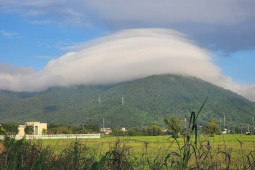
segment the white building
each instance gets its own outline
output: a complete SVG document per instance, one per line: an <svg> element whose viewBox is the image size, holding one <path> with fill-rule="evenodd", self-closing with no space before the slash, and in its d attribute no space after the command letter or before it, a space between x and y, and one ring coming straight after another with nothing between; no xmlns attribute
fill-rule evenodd
<svg viewBox="0 0 255 170"><path fill-rule="evenodd" d="M42 135L44 131L47 131L47 123L33 122L26 122L25 124L27 125L19 125L18 130L18 134L16 135L20 136L24 136L25 134L25 128L28 126L32 126L34 131L33 134L34 135Z"/></svg>
<svg viewBox="0 0 255 170"><path fill-rule="evenodd" d="M112 132L112 129L110 128L101 128L100 131L106 133L104 134L108 134Z"/></svg>
<svg viewBox="0 0 255 170"><path fill-rule="evenodd" d="M47 131L47 123L33 122L26 122L26 126L32 126L34 130L34 135L42 135L43 133L43 131Z"/></svg>

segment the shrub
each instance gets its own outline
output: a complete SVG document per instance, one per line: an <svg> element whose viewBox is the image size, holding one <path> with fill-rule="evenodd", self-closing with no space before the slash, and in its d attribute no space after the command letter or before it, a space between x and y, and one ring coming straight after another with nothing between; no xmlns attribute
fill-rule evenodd
<svg viewBox="0 0 255 170"><path fill-rule="evenodd" d="M34 130L33 126L26 126L25 130L25 134L31 135L34 134Z"/></svg>
<svg viewBox="0 0 255 170"><path fill-rule="evenodd" d="M206 126L205 125L204 131L205 133L212 137L215 135L213 134L220 134L220 128L217 123L217 120L216 120L212 118L211 118Z"/></svg>
<svg viewBox="0 0 255 170"><path fill-rule="evenodd" d="M150 136L156 136L164 134L163 133L163 132L160 126L153 124L151 125L147 128L147 134Z"/></svg>
<svg viewBox="0 0 255 170"><path fill-rule="evenodd" d="M172 118L168 120L169 119L166 119L165 117L164 122L167 128L170 135L172 135L173 138L177 138L179 137L179 133L183 130L182 129L180 125L180 120L176 117L172 117Z"/></svg>

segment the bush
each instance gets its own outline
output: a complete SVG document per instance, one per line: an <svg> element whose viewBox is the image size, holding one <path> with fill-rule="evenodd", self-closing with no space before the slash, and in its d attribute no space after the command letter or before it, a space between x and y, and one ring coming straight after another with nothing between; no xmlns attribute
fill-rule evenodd
<svg viewBox="0 0 255 170"><path fill-rule="evenodd" d="M213 134L220 134L220 128L217 123L217 120L216 120L212 118L211 118L206 126L205 125L204 131L205 133L212 137L215 135Z"/></svg>
<svg viewBox="0 0 255 170"><path fill-rule="evenodd" d="M156 136L164 134L163 133L163 132L160 126L153 124L149 126L147 130L147 134L150 136Z"/></svg>
<svg viewBox="0 0 255 170"><path fill-rule="evenodd" d="M172 135L173 138L177 138L179 137L179 133L183 130L182 129L180 125L180 121L177 117L173 117L169 120L165 118L164 121L170 135Z"/></svg>
<svg viewBox="0 0 255 170"><path fill-rule="evenodd" d="M7 135L16 135L18 132L18 126L20 125L14 124L2 124L2 128L4 128L6 132Z"/></svg>
<svg viewBox="0 0 255 170"><path fill-rule="evenodd" d="M31 135L34 134L34 130L33 126L26 126L25 130L25 134Z"/></svg>

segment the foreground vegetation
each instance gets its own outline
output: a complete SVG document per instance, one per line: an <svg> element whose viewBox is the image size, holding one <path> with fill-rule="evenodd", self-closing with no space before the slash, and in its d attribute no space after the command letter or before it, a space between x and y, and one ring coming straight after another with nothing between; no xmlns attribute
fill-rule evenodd
<svg viewBox="0 0 255 170"><path fill-rule="evenodd" d="M165 120L165 122L170 128L174 123L172 137L167 136L159 137L152 137L146 140L146 137L136 137L119 139L114 139L114 141L108 142L108 149L106 141L97 143L93 140L86 140L85 143L79 140L72 141L58 150L53 150L59 145L52 146L53 142L48 143L45 139L45 143L33 141L27 141L24 139L17 141L7 136L1 143L2 149L0 156L1 169L255 169L255 148L253 136L251 136L252 146L244 146L244 140L240 139L236 139L239 144L239 148L231 147L230 142L226 142L223 134L223 141L215 141L215 137L211 139L199 136L198 132L197 119L207 99L206 99L197 113L191 112L189 123L184 131L181 140L176 133L176 129L177 119ZM153 126L150 130L154 131L155 126ZM137 147L137 143L143 144ZM93 141L89 145L88 141ZM209 122L213 123L214 121Z"/></svg>
<svg viewBox="0 0 255 170"><path fill-rule="evenodd" d="M255 153L255 137L244 135L215 135L214 137L202 136L198 137L198 146L196 149L194 144L195 138L191 138L190 146L194 146L186 154L182 148L185 146L185 138L179 137L177 141L169 136L151 136L129 137L103 137L100 139L89 139L77 140L73 139L49 140L15 140L8 137L0 143L0 169L88 169L175 169L183 169L187 168L204 169L250 169L255 168L254 151ZM186 159L185 154L189 159L185 167L180 166L185 164Z"/></svg>
<svg viewBox="0 0 255 170"><path fill-rule="evenodd" d="M189 122L183 131L179 124L178 118L165 119L164 121L171 136L160 136L126 137L118 138L114 137L98 139L77 140L50 140L38 141L22 139L18 140L6 136L4 140L0 142L0 169L184 169L255 169L255 145L254 136L232 135L226 135L214 136L219 130L216 120L210 119L204 130L210 136L199 135L197 120L202 109L207 100L206 99L197 113L191 112ZM152 125L147 128L146 133L160 135L161 133L159 125ZM95 126L91 123L78 130L88 130L90 126L92 131ZM58 130L59 126L53 126L52 129ZM182 131L182 136L180 137L179 131ZM9 125L4 127L8 130ZM116 132L120 132L117 128Z"/></svg>

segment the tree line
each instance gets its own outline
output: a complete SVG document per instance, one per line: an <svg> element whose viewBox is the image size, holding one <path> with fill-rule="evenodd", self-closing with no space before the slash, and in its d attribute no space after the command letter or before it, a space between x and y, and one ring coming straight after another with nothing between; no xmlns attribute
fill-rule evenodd
<svg viewBox="0 0 255 170"><path fill-rule="evenodd" d="M113 127L112 132L110 135L115 136L153 136L166 135L170 135L174 138L178 138L179 136L184 134L187 129L187 127L181 125L181 121L176 117L172 117L168 119L164 118L164 128L162 128L156 124L152 124L146 128L131 128L125 131L121 130L118 126ZM91 120L86 123L86 124L78 126L73 126L71 123L69 124L66 123L62 124L49 123L47 131L44 131L43 134L80 134L95 133L99 133L100 129L98 125ZM218 124L217 120L211 118L208 122L205 127L200 127L199 131L201 134L205 134L211 136L218 135L222 133L221 129ZM16 135L18 132L18 124L0 124L0 135ZM241 127L235 125L235 128L227 131L227 133L236 134L244 133L249 129L241 129ZM33 134L33 127L29 126L25 127L25 134ZM255 133L252 130L251 133Z"/></svg>

